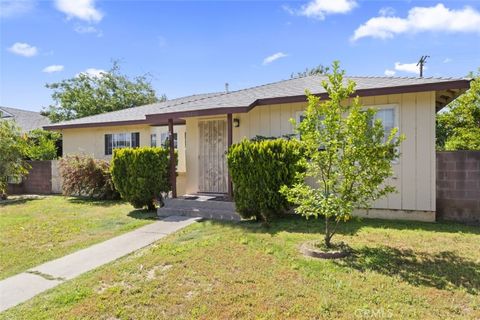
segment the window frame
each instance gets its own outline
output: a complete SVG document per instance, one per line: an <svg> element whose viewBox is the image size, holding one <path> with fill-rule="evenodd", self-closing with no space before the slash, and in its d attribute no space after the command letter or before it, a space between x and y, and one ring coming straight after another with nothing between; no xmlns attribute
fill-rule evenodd
<svg viewBox="0 0 480 320"><path fill-rule="evenodd" d="M131 147L132 148L136 148L140 147L140 132L136 131L137 132L122 132L104 133L104 150L105 156L109 156L113 155L115 149L127 148ZM118 139L121 135L124 140ZM118 146L119 144L123 144L122 146ZM106 144L109 143L109 145ZM117 146L114 145L117 144Z"/></svg>
<svg viewBox="0 0 480 320"><path fill-rule="evenodd" d="M397 135L401 135L400 120L400 105L397 103L388 103L386 104L363 105L361 110L365 110L369 108L376 109L376 110L393 109L394 111L394 127L398 128L399 129L397 133ZM305 110L300 110L295 112L295 119L297 123L297 126L300 122L301 116L305 114ZM393 161L392 163L395 164L399 164L400 160L400 156L399 158ZM296 138L300 139L300 137L298 133Z"/></svg>
<svg viewBox="0 0 480 320"><path fill-rule="evenodd" d="M394 123L393 127L395 127L399 128L399 132L400 134L400 129L399 122L400 124L399 113L399 105L397 104L380 104L376 105L364 105L362 109L363 110L367 110L365 109L370 108L378 110L393 109L394 111Z"/></svg>
<svg viewBox="0 0 480 320"><path fill-rule="evenodd" d="M388 104L389 103L385 104L365 105L362 108L362 110L366 110L367 108L378 109L376 110L390 109L394 109L394 127L398 128L397 136L401 135L400 120L400 115L399 108L400 110L400 105L396 103L391 104L393 103ZM392 161L392 164L397 165L400 163L400 157L397 159ZM401 147L400 145L399 150L401 153Z"/></svg>

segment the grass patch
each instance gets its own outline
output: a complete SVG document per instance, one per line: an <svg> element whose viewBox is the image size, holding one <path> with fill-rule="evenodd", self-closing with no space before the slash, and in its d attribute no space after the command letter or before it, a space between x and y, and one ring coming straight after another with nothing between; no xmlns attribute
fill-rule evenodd
<svg viewBox="0 0 480 320"><path fill-rule="evenodd" d="M475 227L442 223L436 224L374 220L356 221L343 225L335 239L347 243L354 252L352 256L339 260L321 260L304 258L297 249L304 241L322 240L323 221L308 221L295 217L273 222L267 229L255 223L201 222L173 234L149 247L68 282L0 315L0 318L45 319L74 319L79 318L102 319L188 319L192 318L207 319L255 318L268 319L353 319L372 318L407 319L476 319L480 317L480 230Z"/></svg>
<svg viewBox="0 0 480 320"><path fill-rule="evenodd" d="M132 211L131 205L117 201L96 201L58 196L49 196L37 199L21 199L0 203L0 279L19 273L44 262L63 256L77 250L147 224L155 217L155 213L138 210Z"/></svg>

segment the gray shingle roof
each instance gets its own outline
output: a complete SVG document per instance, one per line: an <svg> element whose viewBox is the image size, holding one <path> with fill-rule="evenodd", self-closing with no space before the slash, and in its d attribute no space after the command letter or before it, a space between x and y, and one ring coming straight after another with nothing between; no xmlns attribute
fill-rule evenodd
<svg viewBox="0 0 480 320"><path fill-rule="evenodd" d="M229 108L247 107L253 105L257 100L285 97L295 97L304 95L306 89L315 94L324 94L325 90L322 86L322 81L328 78L322 75L314 75L305 77L285 80L231 92L227 93L218 93L199 95L195 95L154 104L136 107L119 111L102 114L59 123L51 126L53 128L57 126L65 127L71 125L91 124L107 122L145 120L147 115L164 114L190 112L213 109L225 108L227 112ZM345 81L352 80L356 82L356 91L399 87L418 87L418 91L427 91L419 88L429 85L446 84L461 81L468 83L468 79L448 78L424 78L402 77L368 77L354 76L350 77L345 77Z"/></svg>
<svg viewBox="0 0 480 320"><path fill-rule="evenodd" d="M47 117L41 115L40 113L31 111L14 108L0 106L0 111L2 114L0 117L0 119L5 120L14 120L17 124L21 128L23 132L28 132L34 129L41 128L51 123Z"/></svg>
<svg viewBox="0 0 480 320"><path fill-rule="evenodd" d="M53 124L49 127L68 125L72 125L88 123L101 123L108 122L131 121L138 121L145 120L145 114L159 113L163 108L171 107L190 102L195 100L199 100L215 96L222 93L208 93L206 94L196 94L188 96L156 103L136 107L95 115L57 123Z"/></svg>
<svg viewBox="0 0 480 320"><path fill-rule="evenodd" d="M283 97L300 96L305 94L307 88L312 94L322 94L326 92L322 86L322 81L327 80L327 76L315 75L306 77L286 80L236 91L231 92L227 94L223 94L204 100L197 100L182 104L168 107L163 109L162 113L184 112L188 111L203 110L211 108L223 108L242 107L250 105L259 99L265 99ZM353 80L356 84L356 90L387 88L416 85L421 85L454 81L463 79L443 78L437 78L385 77L348 77L344 80Z"/></svg>

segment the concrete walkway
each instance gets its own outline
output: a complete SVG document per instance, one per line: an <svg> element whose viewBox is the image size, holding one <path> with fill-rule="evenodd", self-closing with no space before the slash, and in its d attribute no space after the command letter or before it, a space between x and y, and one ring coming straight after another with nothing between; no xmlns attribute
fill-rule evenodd
<svg viewBox="0 0 480 320"><path fill-rule="evenodd" d="M147 246L171 233L172 233L193 223L199 218L193 218L172 216L108 240L85 249L80 250L71 254L35 267L27 271L5 279L0 282L0 312L26 301L40 293L91 270L131 253L143 247Z"/></svg>

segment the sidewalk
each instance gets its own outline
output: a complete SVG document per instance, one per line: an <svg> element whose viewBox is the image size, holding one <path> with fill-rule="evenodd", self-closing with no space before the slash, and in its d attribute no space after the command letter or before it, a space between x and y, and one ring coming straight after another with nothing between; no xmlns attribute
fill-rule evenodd
<svg viewBox="0 0 480 320"><path fill-rule="evenodd" d="M78 251L58 259L42 264L27 271L5 279L0 281L0 312L26 301L40 293L91 270L131 253L195 222L198 218L172 216L153 223L130 232Z"/></svg>

